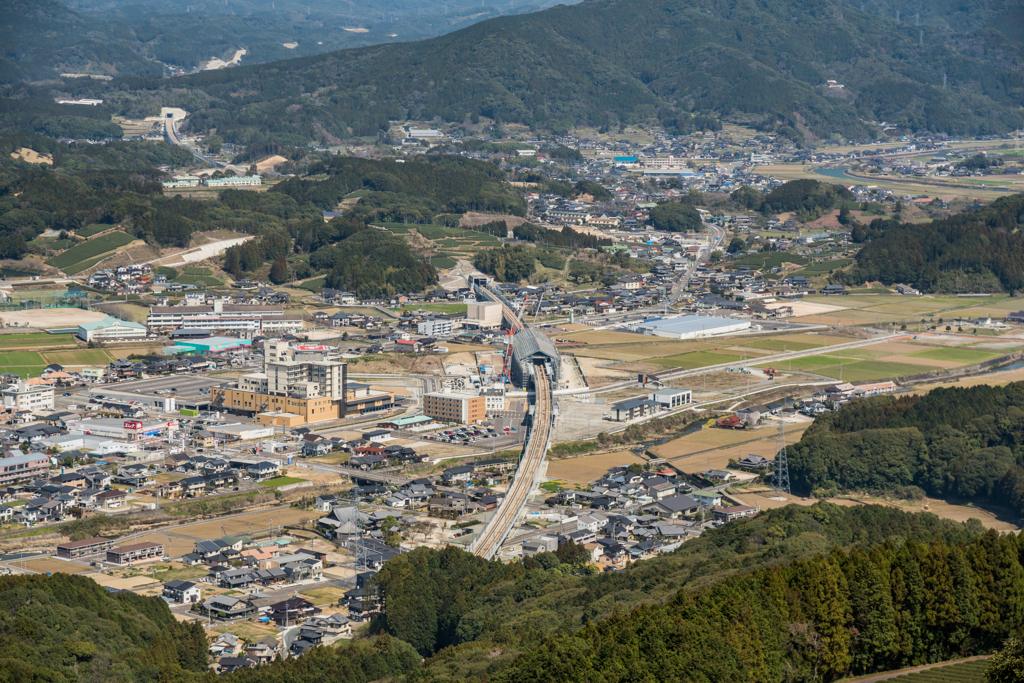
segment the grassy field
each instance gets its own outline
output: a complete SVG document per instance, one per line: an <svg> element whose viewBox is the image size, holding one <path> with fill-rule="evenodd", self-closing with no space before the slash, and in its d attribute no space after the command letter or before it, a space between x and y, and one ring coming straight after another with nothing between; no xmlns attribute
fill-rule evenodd
<svg viewBox="0 0 1024 683"><path fill-rule="evenodd" d="M321 277L308 280L300 284L296 285L297 288L316 293L319 293L323 288L326 281L326 277Z"/></svg>
<svg viewBox="0 0 1024 683"><path fill-rule="evenodd" d="M959 348L938 348L911 354L913 357L927 359L943 361L949 361L966 364L977 363L996 356L999 354L978 350Z"/></svg>
<svg viewBox="0 0 1024 683"><path fill-rule="evenodd" d="M797 274L808 276L823 274L835 269L844 268L852 263L854 259L846 258L827 261L822 261L811 264L799 271Z"/></svg>
<svg viewBox="0 0 1024 683"><path fill-rule="evenodd" d="M37 348L68 346L75 344L74 338L69 335L51 335L43 333L30 333L26 334L20 334L0 335L0 350L24 348Z"/></svg>
<svg viewBox="0 0 1024 683"><path fill-rule="evenodd" d="M698 351L669 357L649 359L648 362L669 367L688 369L694 369L708 366L742 361L742 356L729 354Z"/></svg>
<svg viewBox="0 0 1024 683"><path fill-rule="evenodd" d="M467 304L461 303L433 303L429 304L415 305L414 310L424 310L435 313L450 314L466 313L467 309Z"/></svg>
<svg viewBox="0 0 1024 683"><path fill-rule="evenodd" d="M131 243L135 238L123 232L116 231L89 240L70 249L48 260L46 264L62 269L78 264Z"/></svg>
<svg viewBox="0 0 1024 683"><path fill-rule="evenodd" d="M116 358L109 351L101 349L80 349L68 351L43 352L42 357L47 364L57 363L63 365L96 365L105 366Z"/></svg>
<svg viewBox="0 0 1024 683"><path fill-rule="evenodd" d="M335 603L344 597L345 589L337 587L324 587L322 588L314 588L303 590L299 593L310 598L314 605L322 605Z"/></svg>

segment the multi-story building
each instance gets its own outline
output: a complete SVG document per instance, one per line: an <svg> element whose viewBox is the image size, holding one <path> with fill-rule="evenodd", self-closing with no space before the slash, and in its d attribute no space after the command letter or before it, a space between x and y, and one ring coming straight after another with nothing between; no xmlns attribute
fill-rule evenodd
<svg viewBox="0 0 1024 683"><path fill-rule="evenodd" d="M466 325L482 329L493 329L501 326L502 318L502 305L497 302L474 302L467 305Z"/></svg>
<svg viewBox="0 0 1024 683"><path fill-rule="evenodd" d="M2 390L3 406L17 410L44 411L52 411L54 407L54 390L51 386L43 385L31 385L25 382L19 382Z"/></svg>
<svg viewBox="0 0 1024 683"><path fill-rule="evenodd" d="M222 301L214 301L212 306L151 306L147 321L148 328L167 328L225 330L272 336L296 331L303 328L302 314L285 314L282 307L274 306L227 304Z"/></svg>
<svg viewBox="0 0 1024 683"><path fill-rule="evenodd" d="M453 334L454 328L452 320L446 319L431 319L422 321L417 324L417 334L433 337L449 337Z"/></svg>
<svg viewBox="0 0 1024 683"><path fill-rule="evenodd" d="M453 392L449 393L436 392L424 394L424 414L442 422L467 424L479 422L486 419L486 402L484 396L466 393Z"/></svg>
<svg viewBox="0 0 1024 683"><path fill-rule="evenodd" d="M366 411L366 404L380 408L389 407L394 404L394 395L382 392L371 393L366 385L354 385L355 389L366 387L362 396L354 396L350 403L347 394L347 363L336 358L328 347L313 349L304 346L293 347L281 340L268 340L264 345L264 371L241 375L237 381L211 390L212 404L231 412L255 416L258 423L279 426L294 426L308 423L342 418L348 414L350 405L359 413Z"/></svg>
<svg viewBox="0 0 1024 683"><path fill-rule="evenodd" d="M485 407L487 411L503 411L506 407L506 396L504 388L492 388L482 391L485 401Z"/></svg>
<svg viewBox="0 0 1024 683"><path fill-rule="evenodd" d="M0 458L0 486L26 480L47 478L50 464L49 458L43 453L16 454Z"/></svg>
<svg viewBox="0 0 1024 683"><path fill-rule="evenodd" d="M161 559L164 555L164 545L156 543L140 543L112 548L106 551L106 562L111 564L122 565L137 562L156 559Z"/></svg>

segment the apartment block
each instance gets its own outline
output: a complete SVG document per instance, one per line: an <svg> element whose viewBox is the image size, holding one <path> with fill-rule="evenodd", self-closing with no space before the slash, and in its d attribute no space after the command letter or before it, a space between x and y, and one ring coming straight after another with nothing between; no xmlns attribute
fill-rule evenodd
<svg viewBox="0 0 1024 683"><path fill-rule="evenodd" d="M486 401L484 396L465 393L451 392L453 393L428 393L424 395L424 414L439 421L445 422L466 424L480 422L486 419Z"/></svg>

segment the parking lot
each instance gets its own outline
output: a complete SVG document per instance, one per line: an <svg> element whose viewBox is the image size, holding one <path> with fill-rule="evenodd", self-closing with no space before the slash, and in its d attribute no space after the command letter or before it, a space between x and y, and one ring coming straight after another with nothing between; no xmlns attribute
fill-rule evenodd
<svg viewBox="0 0 1024 683"><path fill-rule="evenodd" d="M97 398L102 395L108 399L127 401L137 401L146 407L162 407L164 399L174 397L180 407L190 407L205 408L209 401L209 390L222 384L225 380L221 378L198 374L168 376L123 382L112 385L99 385L91 387L88 392L88 398Z"/></svg>

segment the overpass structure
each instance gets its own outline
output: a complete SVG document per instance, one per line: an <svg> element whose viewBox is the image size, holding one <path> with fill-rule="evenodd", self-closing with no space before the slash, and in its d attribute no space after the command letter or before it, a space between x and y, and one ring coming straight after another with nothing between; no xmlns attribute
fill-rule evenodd
<svg viewBox="0 0 1024 683"><path fill-rule="evenodd" d="M518 336L527 341L526 347L513 359L514 347L511 343L506 353L511 362L519 363L522 386L533 388L533 402L529 409L530 423L525 445L515 472L513 481L502 504L470 546L470 551L479 556L489 559L493 558L523 512L530 494L537 486L544 470L544 459L550 443L555 413L554 393L561 360L558 352L538 347L537 332L528 329L505 298L490 288L477 284L475 288L478 298L487 298L502 303L503 318L510 330L520 330L512 338L513 342ZM545 336L544 341L554 347Z"/></svg>

